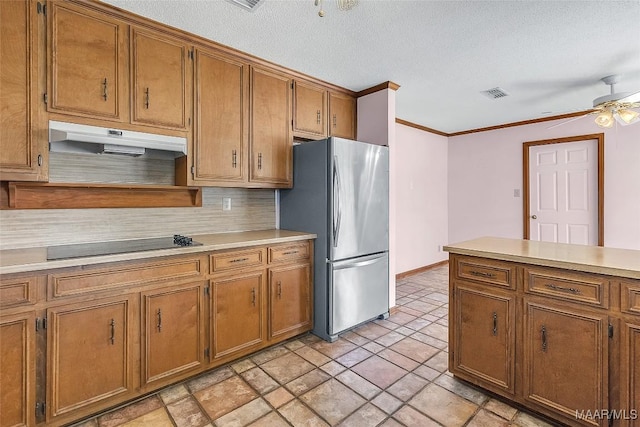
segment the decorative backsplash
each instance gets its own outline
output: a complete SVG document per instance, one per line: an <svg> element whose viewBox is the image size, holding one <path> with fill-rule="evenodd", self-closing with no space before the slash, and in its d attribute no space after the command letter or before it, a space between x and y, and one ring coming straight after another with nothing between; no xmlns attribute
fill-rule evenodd
<svg viewBox="0 0 640 427"><path fill-rule="evenodd" d="M267 189L245 189L204 187L203 192L203 206L198 208L156 208L100 209L0 210L0 249L9 249L128 239L161 237L176 234L189 235L267 229L275 228L276 219L275 190ZM101 158L71 154L50 153L52 158L50 164L50 182L111 182L173 185L173 161L126 158ZM231 198L231 211L222 211L222 198Z"/></svg>

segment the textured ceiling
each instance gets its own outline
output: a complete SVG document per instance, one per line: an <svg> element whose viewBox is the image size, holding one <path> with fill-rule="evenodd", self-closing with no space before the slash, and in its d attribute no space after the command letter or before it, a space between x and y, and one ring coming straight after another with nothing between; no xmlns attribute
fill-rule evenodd
<svg viewBox="0 0 640 427"><path fill-rule="evenodd" d="M396 112L398 118L449 133L589 109L594 98L609 93L609 87L598 80L609 74L620 74L624 77L616 89L625 92L640 91L640 1L448 1L364 0L352 11L340 11L333 0L324 0L325 18L319 17L313 0L266 0L252 13L224 0L105 0L110 4L196 34L265 59L356 91L390 80L401 86L396 95ZM511 95L493 101L479 92L499 86Z"/></svg>

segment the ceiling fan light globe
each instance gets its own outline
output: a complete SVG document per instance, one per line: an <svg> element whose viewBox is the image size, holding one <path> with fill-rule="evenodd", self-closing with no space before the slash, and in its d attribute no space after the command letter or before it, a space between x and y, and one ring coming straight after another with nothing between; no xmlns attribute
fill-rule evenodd
<svg viewBox="0 0 640 427"><path fill-rule="evenodd" d="M620 109L617 113L621 120L625 122L626 124L630 124L635 121L637 121L637 120L640 115L640 113L637 112L629 109Z"/></svg>
<svg viewBox="0 0 640 427"><path fill-rule="evenodd" d="M599 127L609 128L613 126L614 120L613 114L609 111L605 111L601 113L595 118L595 122Z"/></svg>

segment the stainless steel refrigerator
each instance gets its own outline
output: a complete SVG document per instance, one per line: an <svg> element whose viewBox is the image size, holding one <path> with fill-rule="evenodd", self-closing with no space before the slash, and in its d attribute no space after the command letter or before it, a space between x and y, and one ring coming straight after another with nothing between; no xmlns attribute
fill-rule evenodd
<svg viewBox="0 0 640 427"><path fill-rule="evenodd" d="M389 153L387 147L333 137L325 140L308 142L293 146L294 184L292 190L280 190L280 228L317 233L314 254L314 325L313 333L328 341L335 341L339 333L368 320L378 317L387 317L389 309L389 231Z"/></svg>

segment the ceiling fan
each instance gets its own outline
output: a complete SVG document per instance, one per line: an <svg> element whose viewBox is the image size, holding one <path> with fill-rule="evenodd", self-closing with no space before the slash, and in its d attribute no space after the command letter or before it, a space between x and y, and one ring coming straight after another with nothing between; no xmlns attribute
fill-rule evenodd
<svg viewBox="0 0 640 427"><path fill-rule="evenodd" d="M596 115L595 122L598 126L605 128L610 128L617 122L624 126L638 122L640 122L640 112L634 110L640 108L640 91L634 93L626 92L615 92L615 86L621 79L620 75L611 75L602 78L601 81L610 86L610 94L599 97L593 100L593 109L583 115L550 127L551 128L579 119L587 115Z"/></svg>

